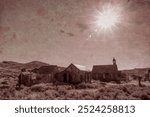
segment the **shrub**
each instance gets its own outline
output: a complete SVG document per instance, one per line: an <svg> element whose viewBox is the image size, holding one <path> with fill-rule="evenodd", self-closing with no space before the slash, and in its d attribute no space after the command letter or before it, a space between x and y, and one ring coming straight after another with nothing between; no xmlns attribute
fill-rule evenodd
<svg viewBox="0 0 150 117"><path fill-rule="evenodd" d="M38 92L42 92L47 90L48 88L49 87L45 86L45 84L40 83L42 84L37 84L32 86L31 89L31 91Z"/></svg>
<svg viewBox="0 0 150 117"><path fill-rule="evenodd" d="M56 99L54 98L59 97L59 93L55 90L47 90L47 92L46 90L44 94L47 99Z"/></svg>
<svg viewBox="0 0 150 117"><path fill-rule="evenodd" d="M6 89L10 88L9 85L2 85L1 84L0 89Z"/></svg>
<svg viewBox="0 0 150 117"><path fill-rule="evenodd" d="M105 92L105 89L103 88L101 88L97 91L101 92Z"/></svg>
<svg viewBox="0 0 150 117"><path fill-rule="evenodd" d="M130 93L126 87L122 87L122 91L128 94L130 94Z"/></svg>
<svg viewBox="0 0 150 117"><path fill-rule="evenodd" d="M86 89L86 87L87 89L86 84L82 83L74 86L76 87L74 88L79 89Z"/></svg>
<svg viewBox="0 0 150 117"><path fill-rule="evenodd" d="M96 85L88 83L82 83L74 86L76 87L74 88L79 89L94 89L98 88L98 85Z"/></svg>
<svg viewBox="0 0 150 117"><path fill-rule="evenodd" d="M2 81L1 84L8 84L8 81Z"/></svg>
<svg viewBox="0 0 150 117"><path fill-rule="evenodd" d="M149 95L145 94L143 94L140 96L142 100L150 100L150 99Z"/></svg>
<svg viewBox="0 0 150 117"><path fill-rule="evenodd" d="M67 88L62 86L60 86L60 88L59 86L57 90L59 94L60 95L66 95L67 93Z"/></svg>

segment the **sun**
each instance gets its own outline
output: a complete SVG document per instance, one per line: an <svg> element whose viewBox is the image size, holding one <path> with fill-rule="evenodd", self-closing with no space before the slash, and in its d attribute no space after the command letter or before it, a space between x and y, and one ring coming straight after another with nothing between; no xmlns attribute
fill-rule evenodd
<svg viewBox="0 0 150 117"><path fill-rule="evenodd" d="M100 29L105 31L109 30L112 31L113 29L113 28L117 27L118 24L120 24L122 19L121 8L122 7L118 6L111 5L110 4L105 6L100 10L97 10L96 16L95 19L95 23L94 21L96 28L96 30Z"/></svg>

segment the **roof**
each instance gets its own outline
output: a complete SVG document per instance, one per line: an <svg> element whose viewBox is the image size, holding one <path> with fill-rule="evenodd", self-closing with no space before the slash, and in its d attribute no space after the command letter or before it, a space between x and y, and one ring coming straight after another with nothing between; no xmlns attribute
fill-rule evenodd
<svg viewBox="0 0 150 117"><path fill-rule="evenodd" d="M85 66L76 64L72 64L80 70L85 71L89 71L89 69Z"/></svg>
<svg viewBox="0 0 150 117"><path fill-rule="evenodd" d="M58 72L61 72L65 70L67 68L58 66L57 70L58 68Z"/></svg>
<svg viewBox="0 0 150 117"><path fill-rule="evenodd" d="M42 66L39 68L37 68L31 71L35 72L34 71L39 73L42 74L46 74L53 73L57 71L57 66L55 65L51 65L47 66Z"/></svg>
<svg viewBox="0 0 150 117"><path fill-rule="evenodd" d="M94 65L92 71L92 72L97 73L108 73L117 72L118 71L117 66L113 65Z"/></svg>
<svg viewBox="0 0 150 117"><path fill-rule="evenodd" d="M21 73L24 75L30 75L30 72L26 71Z"/></svg>

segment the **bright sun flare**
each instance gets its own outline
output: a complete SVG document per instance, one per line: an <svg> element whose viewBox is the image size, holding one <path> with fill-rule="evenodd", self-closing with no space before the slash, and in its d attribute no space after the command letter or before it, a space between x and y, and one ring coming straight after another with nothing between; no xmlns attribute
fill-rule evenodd
<svg viewBox="0 0 150 117"><path fill-rule="evenodd" d="M104 7L103 6L102 10L98 10L98 14L97 12L96 17L94 24L95 22L96 28L96 30L100 29L105 31L108 30L112 30L115 26L116 28L118 24L121 23L122 16L121 11L121 7L117 6L108 5Z"/></svg>

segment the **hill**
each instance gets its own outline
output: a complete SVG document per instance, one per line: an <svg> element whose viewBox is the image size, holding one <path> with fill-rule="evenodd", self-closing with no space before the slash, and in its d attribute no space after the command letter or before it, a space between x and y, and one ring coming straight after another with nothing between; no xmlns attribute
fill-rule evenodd
<svg viewBox="0 0 150 117"><path fill-rule="evenodd" d="M150 71L150 68L136 68L134 69L126 70L122 70L121 72L126 74L127 75L131 75L129 76L133 75L136 75L144 77L148 72L149 69Z"/></svg>
<svg viewBox="0 0 150 117"><path fill-rule="evenodd" d="M38 68L42 66L49 66L49 64L47 63L42 62L38 61L34 61L27 63L23 64L23 67L27 69L31 69Z"/></svg>
<svg viewBox="0 0 150 117"><path fill-rule="evenodd" d="M24 66L22 65L24 64L16 62L12 61L4 61L0 63L0 68L3 69L20 69Z"/></svg>
<svg viewBox="0 0 150 117"><path fill-rule="evenodd" d="M38 68L39 67L44 66L48 66L49 64L42 62L38 61L34 61L26 63L20 63L12 61L2 61L4 62L0 62L0 68L3 69L12 69L19 70L23 68L30 69Z"/></svg>

